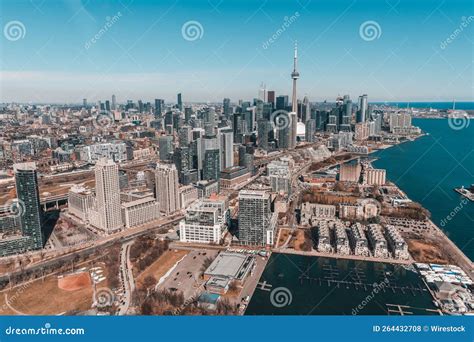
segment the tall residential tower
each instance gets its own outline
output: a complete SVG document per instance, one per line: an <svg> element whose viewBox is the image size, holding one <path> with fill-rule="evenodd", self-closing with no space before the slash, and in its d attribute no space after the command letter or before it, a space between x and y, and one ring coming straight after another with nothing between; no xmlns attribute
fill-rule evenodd
<svg viewBox="0 0 474 342"><path fill-rule="evenodd" d="M112 159L102 158L96 162L95 171L96 194L98 221L95 225L107 233L111 233L120 229L123 228L120 197L119 174L118 166Z"/></svg>

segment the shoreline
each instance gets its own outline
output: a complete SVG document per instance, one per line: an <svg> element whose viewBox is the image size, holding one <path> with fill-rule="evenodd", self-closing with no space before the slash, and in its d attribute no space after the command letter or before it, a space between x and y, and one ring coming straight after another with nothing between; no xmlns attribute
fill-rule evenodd
<svg viewBox="0 0 474 342"><path fill-rule="evenodd" d="M439 227L430 219L427 219L432 226L439 234L450 246L454 253L460 257L465 263L464 267L461 265L457 265L460 267L472 278L474 279L473 264L472 260L464 254L460 247L447 236L445 231ZM401 143L412 142L424 136L428 136L427 132L424 132L418 136L413 140L407 140ZM411 200L411 199L404 190L400 188L397 184L392 182L392 183L400 192L404 193L407 198ZM424 205L423 203L420 203L424 209L431 213ZM399 144L394 144L387 148L391 148ZM381 151L380 149L376 151Z"/></svg>

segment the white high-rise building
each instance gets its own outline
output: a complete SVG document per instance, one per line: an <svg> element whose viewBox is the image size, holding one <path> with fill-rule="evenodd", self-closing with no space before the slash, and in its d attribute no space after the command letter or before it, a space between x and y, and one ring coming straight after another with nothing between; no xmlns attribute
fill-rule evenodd
<svg viewBox="0 0 474 342"><path fill-rule="evenodd" d="M181 209L179 191L178 172L174 164L158 164L156 170L156 189L157 199L160 204L160 208L162 213L169 214L175 212Z"/></svg>
<svg viewBox="0 0 474 342"><path fill-rule="evenodd" d="M105 232L110 233L122 229L123 227L121 209L119 179L119 174L118 165L110 159L103 158L98 160L95 167L96 199L97 219L92 221L91 223Z"/></svg>
<svg viewBox="0 0 474 342"><path fill-rule="evenodd" d="M234 139L233 130L229 127L224 128L219 128L219 132L220 142L219 146L220 152L220 171L228 168L234 166L233 149L233 137Z"/></svg>

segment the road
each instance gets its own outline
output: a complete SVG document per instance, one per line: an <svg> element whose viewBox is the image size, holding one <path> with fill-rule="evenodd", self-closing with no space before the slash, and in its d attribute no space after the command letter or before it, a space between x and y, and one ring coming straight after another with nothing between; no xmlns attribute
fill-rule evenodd
<svg viewBox="0 0 474 342"><path fill-rule="evenodd" d="M239 304L243 303L242 300L248 296L250 300L246 304L248 305L260 279L270 258L270 256L264 257L259 256L255 256L256 265L250 275L245 279L244 284L239 296L235 300L234 304ZM240 313L244 314L245 310Z"/></svg>
<svg viewBox="0 0 474 342"><path fill-rule="evenodd" d="M132 297L133 292L135 288L134 277L133 278L132 265L130 259L130 248L134 241L128 241L122 245L120 257L120 275L121 281L124 291L123 299L121 301L119 305L118 315L126 315L131 303Z"/></svg>
<svg viewBox="0 0 474 342"><path fill-rule="evenodd" d="M96 240L71 247L65 247L58 250L53 250L47 251L43 250L25 253L29 257L44 255L41 260L27 266L20 270L14 271L10 273L11 277L30 271L40 270L55 264L68 262L73 259L77 255L88 255L93 253L100 249L102 249L112 245L117 242L126 242L134 239L139 236L147 234L157 229L161 229L167 226L171 226L177 223L184 217L180 214L171 217L162 219L147 225L142 226L121 231L117 233L102 237ZM0 258L1 261L14 260L19 256L11 256L9 257ZM8 278L8 274L4 274L4 276L0 278Z"/></svg>

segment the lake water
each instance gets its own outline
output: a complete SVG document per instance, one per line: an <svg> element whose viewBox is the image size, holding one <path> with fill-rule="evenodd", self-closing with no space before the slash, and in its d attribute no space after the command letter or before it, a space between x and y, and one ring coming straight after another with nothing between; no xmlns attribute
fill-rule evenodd
<svg viewBox="0 0 474 342"><path fill-rule="evenodd" d="M268 263L246 311L245 315L399 315L401 309L405 314L411 313L421 315L436 314L432 299L417 272L401 266L382 263L273 253Z"/></svg>
<svg viewBox="0 0 474 342"><path fill-rule="evenodd" d="M387 169L387 178L396 184L413 200L420 203L431 212L433 222L443 229L451 240L473 261L474 255L474 202L469 202L453 190L455 187L468 186L474 182L474 120L470 120L468 127L457 130L451 128L447 119L414 119L413 124L430 134L412 142L408 142L376 153L379 158L374 164L375 167ZM449 221L448 216L452 217Z"/></svg>

